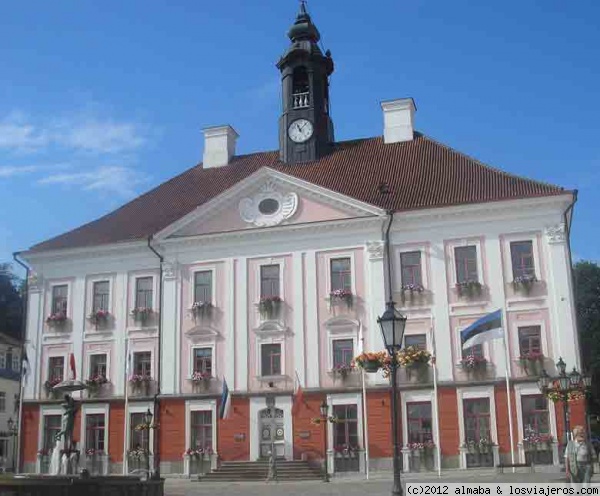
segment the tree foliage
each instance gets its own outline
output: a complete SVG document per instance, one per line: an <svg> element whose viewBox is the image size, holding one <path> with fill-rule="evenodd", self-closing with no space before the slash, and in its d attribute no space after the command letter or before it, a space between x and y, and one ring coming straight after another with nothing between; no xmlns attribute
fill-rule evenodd
<svg viewBox="0 0 600 496"><path fill-rule="evenodd" d="M592 399L589 405L596 414L600 413L600 266L593 262L583 261L575 264L574 269L576 288L576 305L582 355L584 370L591 374L593 378L592 387Z"/></svg>
<svg viewBox="0 0 600 496"><path fill-rule="evenodd" d="M22 283L13 273L10 264L0 264L0 332L19 339L21 333L22 313L23 306L20 288Z"/></svg>

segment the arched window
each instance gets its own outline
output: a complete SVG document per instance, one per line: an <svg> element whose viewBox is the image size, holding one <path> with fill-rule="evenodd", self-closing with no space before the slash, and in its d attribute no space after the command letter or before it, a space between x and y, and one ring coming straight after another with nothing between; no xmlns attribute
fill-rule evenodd
<svg viewBox="0 0 600 496"><path fill-rule="evenodd" d="M292 104L293 108L297 108L308 107L310 103L309 94L309 83L308 74L305 67L301 67L295 68L293 74L292 97L293 99Z"/></svg>

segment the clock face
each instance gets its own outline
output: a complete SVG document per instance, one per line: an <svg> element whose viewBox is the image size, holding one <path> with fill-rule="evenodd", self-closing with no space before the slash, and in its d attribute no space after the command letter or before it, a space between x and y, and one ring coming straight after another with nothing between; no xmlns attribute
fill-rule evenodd
<svg viewBox="0 0 600 496"><path fill-rule="evenodd" d="M308 140L312 136L313 132L313 126L311 122L305 119L298 119L291 123L288 130L288 133L291 140L297 143L302 143Z"/></svg>

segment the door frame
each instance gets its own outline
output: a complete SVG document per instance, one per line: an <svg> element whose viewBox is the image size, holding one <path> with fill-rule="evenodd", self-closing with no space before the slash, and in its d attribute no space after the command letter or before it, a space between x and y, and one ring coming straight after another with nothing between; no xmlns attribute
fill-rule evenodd
<svg viewBox="0 0 600 496"><path fill-rule="evenodd" d="M261 421L259 412L267 407L266 397L250 397L250 460L258 460L260 457L260 425ZM293 460L293 438L292 415L291 411L292 407L292 396L276 396L274 407L283 410L284 438L284 456L286 460Z"/></svg>

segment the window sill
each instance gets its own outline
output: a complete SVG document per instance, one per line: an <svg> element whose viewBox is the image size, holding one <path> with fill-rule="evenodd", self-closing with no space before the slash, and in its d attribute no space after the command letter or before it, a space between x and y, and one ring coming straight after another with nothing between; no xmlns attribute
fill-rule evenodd
<svg viewBox="0 0 600 496"><path fill-rule="evenodd" d="M258 382L262 382L266 383L271 382L279 382L288 380L290 378L286 375L271 375L269 376L257 376L256 379Z"/></svg>

